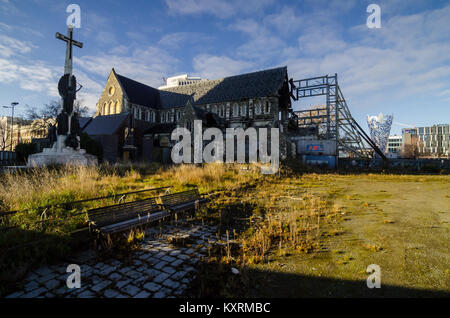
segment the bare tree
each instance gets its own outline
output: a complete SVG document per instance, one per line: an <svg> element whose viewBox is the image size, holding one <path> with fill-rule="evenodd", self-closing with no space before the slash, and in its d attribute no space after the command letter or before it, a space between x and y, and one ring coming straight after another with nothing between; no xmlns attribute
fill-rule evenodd
<svg viewBox="0 0 450 318"><path fill-rule="evenodd" d="M45 104L43 108L38 109L35 107L31 107L27 105L26 114L26 118L33 121L32 124L32 129L33 133L40 134L47 131L49 126L56 124L56 119L59 114L61 110L61 105L59 101L55 100L51 100L48 104ZM77 100L74 104L73 112L78 114L81 117L87 115L89 111L86 106L82 106L83 102L82 100Z"/></svg>
<svg viewBox="0 0 450 318"><path fill-rule="evenodd" d="M401 150L402 157L407 158L416 159L420 156L419 147L418 148L417 144L406 144L405 146L404 144L402 151Z"/></svg>
<svg viewBox="0 0 450 318"><path fill-rule="evenodd" d="M9 149L10 147L11 138L10 137L10 132L6 121L0 121L0 151L5 151Z"/></svg>

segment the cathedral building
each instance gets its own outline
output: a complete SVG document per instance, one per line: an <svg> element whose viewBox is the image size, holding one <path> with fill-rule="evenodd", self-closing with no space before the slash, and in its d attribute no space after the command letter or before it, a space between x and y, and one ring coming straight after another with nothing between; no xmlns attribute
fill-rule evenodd
<svg viewBox="0 0 450 318"><path fill-rule="evenodd" d="M107 80L106 84L97 104L97 111L91 123L84 130L103 145L105 160L112 162L124 160L170 162L170 151L173 143L170 139L171 132L177 127L192 128L194 120L203 120L204 127L233 128L263 127L270 128L278 127L281 133L287 131L291 106L287 66L213 80L197 80L181 82L184 85L170 85L157 89L118 74L112 69Z"/></svg>

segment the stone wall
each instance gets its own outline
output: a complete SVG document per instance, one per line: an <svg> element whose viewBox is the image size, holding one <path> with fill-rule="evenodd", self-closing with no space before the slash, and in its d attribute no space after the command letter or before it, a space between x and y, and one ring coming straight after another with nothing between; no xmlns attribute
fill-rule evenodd
<svg viewBox="0 0 450 318"><path fill-rule="evenodd" d="M97 111L95 116L102 115L107 115L118 114L127 110L123 107L124 105L124 95L121 87L113 71L111 71L104 89L101 95L97 104Z"/></svg>

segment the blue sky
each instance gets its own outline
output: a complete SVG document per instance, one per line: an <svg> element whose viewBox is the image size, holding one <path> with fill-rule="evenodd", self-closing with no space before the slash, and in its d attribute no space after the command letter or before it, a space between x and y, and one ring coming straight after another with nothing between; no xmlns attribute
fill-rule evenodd
<svg viewBox="0 0 450 318"><path fill-rule="evenodd" d="M399 134L406 124L419 126L450 122L450 1L407 0L308 0L302 1L250 0L207 0L101 1L0 0L0 105L7 105L12 101L21 102L17 112L22 114L25 104L41 107L47 102L57 98L57 82L63 71L65 48L64 43L55 39L55 32L66 33L67 5L74 2L81 7L81 29L75 29L75 39L84 42L84 49L75 48L74 73L84 88L78 97L93 110L111 68L119 73L155 87L162 85L162 78L185 73L211 79L268 68L287 65L289 76L295 79L338 73L341 88L354 116L363 127L367 127L366 115L395 114L393 132ZM382 29L370 29L366 27L367 7L371 2L381 6ZM305 100L295 107L302 108L325 100ZM8 111L0 107L0 116L9 115Z"/></svg>

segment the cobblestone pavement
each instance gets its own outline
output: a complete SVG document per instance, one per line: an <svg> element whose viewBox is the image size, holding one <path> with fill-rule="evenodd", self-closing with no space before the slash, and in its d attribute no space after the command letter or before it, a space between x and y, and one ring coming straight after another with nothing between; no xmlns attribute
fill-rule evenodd
<svg viewBox="0 0 450 318"><path fill-rule="evenodd" d="M139 249L135 251L131 262L124 262L113 258L100 262L96 261L95 257L78 264L81 269L81 288L69 289L66 283L67 279L72 273L66 273L69 262L39 268L29 273L24 282L24 288L7 296L7 298L53 298L57 297L72 298L122 298L126 297L145 298L165 298L181 296L196 273L195 266L201 258L208 254L208 247L218 241L215 227L206 225L192 225L188 227L176 227L168 225L159 230L148 228L146 238ZM188 238L190 245L186 247L176 247L168 242L172 237L179 237Z"/></svg>

